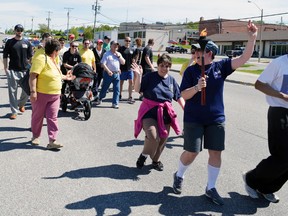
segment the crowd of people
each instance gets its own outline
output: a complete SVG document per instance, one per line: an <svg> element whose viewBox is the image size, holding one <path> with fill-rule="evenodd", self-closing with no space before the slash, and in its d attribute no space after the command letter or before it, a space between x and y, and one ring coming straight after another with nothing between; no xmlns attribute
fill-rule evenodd
<svg viewBox="0 0 288 216"><path fill-rule="evenodd" d="M32 106L32 117L31 124L32 136L31 145L39 145L43 120L46 116L49 141L47 149L57 149L64 146L57 141L57 135L59 130L57 120L61 94L65 93L67 83L60 80L70 81L75 78L71 72L74 66L81 62L89 64L95 74L92 89L95 104L100 106L107 93L112 82L113 88L112 108L119 109L119 100L123 100L122 94L124 81L128 79L128 103L134 104L133 90L139 93L141 101L134 127L134 136L137 137L143 128L145 135L143 149L136 161L136 167L142 170L149 156L152 161L152 168L158 171L164 171L164 164L159 160L164 148L172 126L176 134L182 133L177 120L177 115L172 105L173 100L177 101L184 113L183 135L184 141L184 150L179 159L177 171L173 174L174 180L172 188L175 194L182 194L185 173L203 149L208 149L207 179L205 194L211 201L218 205L223 205L224 201L216 189L217 179L220 173L221 163L221 154L225 148L225 118L223 93L225 79L239 67L248 61L253 52L257 35L257 28L250 20L247 25L248 41L242 55L236 58L226 58L219 61L213 61L218 51L218 47L212 40L201 41L201 36L197 43L191 45L191 60L181 68L182 80L180 86L169 73L173 62L169 55L163 54L158 57L156 70L153 65L153 50L154 40L149 38L147 46L143 47L141 38L135 38L136 49L131 49L131 38L127 36L123 46L108 36L97 40L96 45L90 48L91 42L88 38L83 40L83 47L79 50L79 42L71 40L69 49L64 49L65 39L53 39L49 32L42 35L41 45L33 55L31 45L22 38L23 26L19 24L15 26L15 37L9 40L6 45L3 53L4 67L7 76L10 105L12 113L9 119L16 119L18 111L23 112L29 96L23 91L17 101L17 88L19 80L30 70L30 99ZM243 174L245 188L250 197L255 198L262 196L269 201L275 203L280 201L275 193L284 185L288 178L288 148L287 144L288 128L288 78L287 67L288 59L286 55L272 61L260 76L255 85L256 89L266 94L269 106L268 117L268 142L271 155L259 163L256 168ZM8 68L8 57L10 60Z"/></svg>

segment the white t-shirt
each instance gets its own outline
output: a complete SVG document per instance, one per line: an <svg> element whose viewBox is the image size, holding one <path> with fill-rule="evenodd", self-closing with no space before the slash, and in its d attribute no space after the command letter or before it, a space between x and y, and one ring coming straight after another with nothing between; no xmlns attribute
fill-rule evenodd
<svg viewBox="0 0 288 216"><path fill-rule="evenodd" d="M277 90L286 94L288 94L288 55L283 55L273 60L265 69L259 77L258 80L263 83L269 84L273 89ZM266 95L266 99L268 104L273 107L281 107L288 108L288 102L282 99Z"/></svg>

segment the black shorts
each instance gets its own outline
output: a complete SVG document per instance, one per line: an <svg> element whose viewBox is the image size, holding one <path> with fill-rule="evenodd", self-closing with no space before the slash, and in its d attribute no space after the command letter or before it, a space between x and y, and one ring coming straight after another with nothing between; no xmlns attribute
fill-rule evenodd
<svg viewBox="0 0 288 216"><path fill-rule="evenodd" d="M225 148L225 123L217 123L208 125L204 125L195 123L185 123L184 121L184 150L191 152L198 152L202 151L203 146L202 148L203 138L204 140L204 148L206 149L218 151L223 151Z"/></svg>

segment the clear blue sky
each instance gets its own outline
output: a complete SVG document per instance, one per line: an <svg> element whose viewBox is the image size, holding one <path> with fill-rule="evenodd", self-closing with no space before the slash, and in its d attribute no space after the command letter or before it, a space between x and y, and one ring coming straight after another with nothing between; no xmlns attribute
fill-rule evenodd
<svg viewBox="0 0 288 216"><path fill-rule="evenodd" d="M288 25L288 15L271 16L265 17L268 15L288 12L288 1L284 0L263 1L259 0L253 0L254 4L250 3L246 0L220 0L216 1L210 0L195 1L191 0L179 0L175 1L163 0L98 0L98 5L101 5L100 14L97 14L97 26L102 23L112 25L118 25L122 22L126 21L131 22L137 21L141 22L152 23L158 21L162 22L183 23L187 21L197 22L201 16L207 19L214 19L220 17L226 19L237 19L260 16L261 8L264 12L264 21L272 23L281 22ZM50 11L50 27L53 29L67 29L67 13L68 9L63 8L74 8L70 10L70 26L85 26L89 25L93 26L94 20L94 12L91 7L97 1L93 0L48 0L44 1L34 0L5 0L5 2L2 1L0 5L0 31L5 31L5 29L13 28L17 23L21 23L27 29L32 29L32 17L33 19L33 29L37 29L39 24L48 24L47 19ZM253 18L256 20L260 20L260 18Z"/></svg>

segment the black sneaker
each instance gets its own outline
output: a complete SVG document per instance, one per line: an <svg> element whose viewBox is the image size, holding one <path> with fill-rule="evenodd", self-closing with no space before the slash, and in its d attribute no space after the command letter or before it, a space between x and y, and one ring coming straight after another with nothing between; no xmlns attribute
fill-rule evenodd
<svg viewBox="0 0 288 216"><path fill-rule="evenodd" d="M218 193L216 189L217 188L213 188L209 190L207 190L207 187L205 193L206 197L210 198L215 204L220 205L224 205L224 201L223 199Z"/></svg>
<svg viewBox="0 0 288 216"><path fill-rule="evenodd" d="M152 164L152 168L158 171L163 171L164 167L161 161L155 162L153 160Z"/></svg>
<svg viewBox="0 0 288 216"><path fill-rule="evenodd" d="M182 190L182 186L183 178L177 176L177 172L175 172L173 178L174 176L173 189L174 193L177 194L181 194Z"/></svg>
<svg viewBox="0 0 288 216"><path fill-rule="evenodd" d="M140 155L136 163L136 165L138 169L142 169L143 165L144 166L146 159L146 157L141 154Z"/></svg>

